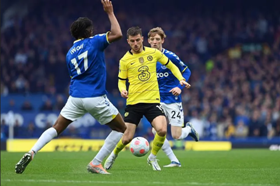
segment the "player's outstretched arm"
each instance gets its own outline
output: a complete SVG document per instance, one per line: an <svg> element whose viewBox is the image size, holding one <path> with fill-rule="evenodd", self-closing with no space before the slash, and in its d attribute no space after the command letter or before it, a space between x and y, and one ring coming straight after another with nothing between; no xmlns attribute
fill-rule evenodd
<svg viewBox="0 0 280 186"><path fill-rule="evenodd" d="M109 0L101 0L102 5L103 3L103 7L104 11L108 14L108 17L110 21L111 25L111 29L109 33L108 34L108 41L111 43L120 39L121 37L122 39L122 32L119 24L113 10L113 6L111 1Z"/></svg>
<svg viewBox="0 0 280 186"><path fill-rule="evenodd" d="M173 95L177 96L181 94L181 90L186 87L189 88L190 88L190 86L182 85L181 84L180 82L179 82L177 87L176 87L169 91L172 92ZM191 73L190 69L187 67L183 70L182 75L186 81L187 82L189 80Z"/></svg>
<svg viewBox="0 0 280 186"><path fill-rule="evenodd" d="M190 84L186 82L184 77L182 75L178 67L173 63L169 60L167 60L169 61L165 64L168 69L170 69L174 76L179 80L181 85L187 88L190 88L191 86Z"/></svg>

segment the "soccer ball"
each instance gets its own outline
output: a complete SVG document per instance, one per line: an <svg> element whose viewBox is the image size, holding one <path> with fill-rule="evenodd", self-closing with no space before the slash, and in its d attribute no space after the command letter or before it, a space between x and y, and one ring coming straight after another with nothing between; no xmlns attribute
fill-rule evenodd
<svg viewBox="0 0 280 186"><path fill-rule="evenodd" d="M136 137L131 141L130 146L130 150L132 154L138 157L141 157L147 154L148 153L150 148L149 143L145 138L141 137Z"/></svg>

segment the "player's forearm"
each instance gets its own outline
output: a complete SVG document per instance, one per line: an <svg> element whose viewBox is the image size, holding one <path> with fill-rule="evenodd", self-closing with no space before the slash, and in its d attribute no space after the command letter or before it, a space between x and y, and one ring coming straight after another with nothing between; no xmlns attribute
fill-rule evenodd
<svg viewBox="0 0 280 186"><path fill-rule="evenodd" d="M126 91L126 80L123 80L119 79L118 82L118 87L120 92L124 91L125 89Z"/></svg>
<svg viewBox="0 0 280 186"><path fill-rule="evenodd" d="M191 72L189 68L187 67L183 72L182 74L186 81L188 82L189 78L190 78ZM178 83L178 86L181 90L185 88L186 87L179 84L181 83Z"/></svg>
<svg viewBox="0 0 280 186"><path fill-rule="evenodd" d="M169 69L170 69L174 76L180 81L180 80L184 80L185 79L182 75L180 71L176 65L174 65L170 60L169 63L165 66Z"/></svg>
<svg viewBox="0 0 280 186"><path fill-rule="evenodd" d="M111 28L109 36L109 42L113 42L121 38L122 38L122 32L119 24L113 12L109 13L108 12L108 17L110 21L111 25Z"/></svg>

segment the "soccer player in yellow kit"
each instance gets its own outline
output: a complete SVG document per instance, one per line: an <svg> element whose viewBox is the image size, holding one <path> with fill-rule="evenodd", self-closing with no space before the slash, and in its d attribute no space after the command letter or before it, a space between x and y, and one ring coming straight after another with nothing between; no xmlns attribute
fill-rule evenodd
<svg viewBox="0 0 280 186"><path fill-rule="evenodd" d="M119 80L118 87L122 97L127 98L127 104L125 110L124 118L127 128L122 138L118 143L114 150L107 159L105 163L105 169L109 170L112 166L120 151L131 141L134 136L136 128L144 115L154 128L156 130L156 134L152 144L151 154L149 156L147 160L148 164L152 165L153 170L159 171L161 169L156 160L156 156L165 141L167 129L167 122L163 110L160 105L160 97L158 84L156 67L157 61L169 68L174 75L180 82L180 84L190 89L190 84L187 83L178 68L162 53L158 50L153 48L143 46L143 38L141 28L137 27L132 27L127 30L127 41L131 49L120 59L119 72ZM129 89L127 92L126 81L127 79L129 83Z"/></svg>

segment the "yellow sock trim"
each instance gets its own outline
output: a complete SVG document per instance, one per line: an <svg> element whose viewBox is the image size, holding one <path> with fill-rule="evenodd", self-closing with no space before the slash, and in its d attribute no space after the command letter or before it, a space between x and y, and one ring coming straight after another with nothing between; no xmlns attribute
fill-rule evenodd
<svg viewBox="0 0 280 186"><path fill-rule="evenodd" d="M122 137L116 146L114 150L114 154L118 155L118 154L126 145L125 146L122 142Z"/></svg>
<svg viewBox="0 0 280 186"><path fill-rule="evenodd" d="M157 155L157 154L163 145L163 144L165 140L166 136L159 136L156 132L156 134L152 143L152 147L151 152L153 155Z"/></svg>

